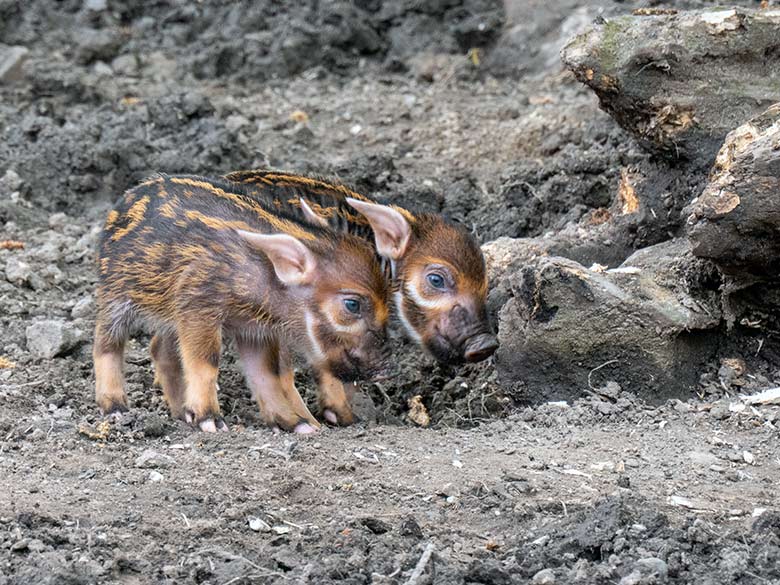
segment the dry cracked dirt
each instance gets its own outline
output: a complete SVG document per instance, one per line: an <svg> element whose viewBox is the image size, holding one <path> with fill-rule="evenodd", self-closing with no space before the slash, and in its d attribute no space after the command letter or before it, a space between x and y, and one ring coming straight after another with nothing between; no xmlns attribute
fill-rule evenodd
<svg viewBox="0 0 780 585"><path fill-rule="evenodd" d="M356 405L362 422L304 437L265 429L229 351L220 375L221 405L233 432L208 436L169 418L160 391L153 388L147 335L132 341L126 360L131 411L120 419L103 419L94 404L91 350L95 282L94 245L106 211L123 190L154 171L214 174L261 166L334 175L377 197L444 213L472 225L481 241L576 231L578 223L612 204L627 169L656 163L598 104L596 96L562 67L558 52L587 23L657 2L614 1L500 2L481 0L318 2L220 2L80 0L0 1L0 47L25 47L0 84L0 377L0 584L177 583L532 584L780 583L779 405L751 405L739 397L780 385L776 335L732 337L708 362L687 365L697 384L655 401L642 388L615 383L622 364L593 363L584 384L566 386L541 370L532 384L509 383L497 375L494 362L460 368L438 367L399 337L393 343L404 373L381 386L364 384ZM634 240L617 243L598 260L615 267L636 248L679 235L640 231ZM408 419L408 400L419 395L433 422L423 429ZM309 401L313 398L312 378L300 367L297 384ZM591 248L578 248L570 257L595 262ZM706 2L671 2L678 9L698 8Z"/></svg>

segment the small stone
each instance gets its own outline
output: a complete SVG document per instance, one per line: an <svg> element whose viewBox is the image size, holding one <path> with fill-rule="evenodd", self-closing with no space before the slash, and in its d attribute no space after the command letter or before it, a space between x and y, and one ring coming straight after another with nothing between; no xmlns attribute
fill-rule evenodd
<svg viewBox="0 0 780 585"><path fill-rule="evenodd" d="M132 54L124 54L116 57L111 63L111 69L119 75L129 76L133 76L137 75L139 67L138 58Z"/></svg>
<svg viewBox="0 0 780 585"><path fill-rule="evenodd" d="M34 323L26 328L27 349L36 357L48 359L61 355L78 346L84 339L84 333L71 323L59 320L42 320Z"/></svg>
<svg viewBox="0 0 780 585"><path fill-rule="evenodd" d="M145 449L135 462L135 466L141 468L147 468L151 469L172 467L175 463L175 460L169 456L150 449Z"/></svg>
<svg viewBox="0 0 780 585"><path fill-rule="evenodd" d="M271 526L261 519L256 517L249 517L248 522L250 529L256 532L266 532L271 531Z"/></svg>
<svg viewBox="0 0 780 585"><path fill-rule="evenodd" d="M8 259L5 268L5 278L11 283L17 286L22 286L29 284L32 270L29 264L13 256Z"/></svg>
<svg viewBox="0 0 780 585"><path fill-rule="evenodd" d="M79 300L74 306L71 311L71 316L75 319L88 317L93 313L95 305L94 299L91 295L87 295Z"/></svg>
<svg viewBox="0 0 780 585"><path fill-rule="evenodd" d="M235 114L227 117L225 121L225 127L228 131L232 132L236 132L243 127L249 125L250 121L244 116Z"/></svg>
<svg viewBox="0 0 780 585"><path fill-rule="evenodd" d="M23 183L21 178L14 170L8 169L0 180L0 187L4 191L11 193L17 191L22 187Z"/></svg>
<svg viewBox="0 0 780 585"><path fill-rule="evenodd" d="M37 539L31 539L28 544L28 549L33 552L43 552L47 547L41 540Z"/></svg>
<svg viewBox="0 0 780 585"><path fill-rule="evenodd" d="M549 568L540 571L535 574L532 579L532 583L535 585L554 585L556 581L555 575L553 570Z"/></svg>
<svg viewBox="0 0 780 585"><path fill-rule="evenodd" d="M423 534L422 529L413 517L406 517L401 523L399 528L399 532L401 536L408 536L417 539L423 539Z"/></svg>
<svg viewBox="0 0 780 585"><path fill-rule="evenodd" d="M97 12L102 11L107 9L108 5L107 0L85 0L82 7L86 10Z"/></svg>
<svg viewBox="0 0 780 585"><path fill-rule="evenodd" d="M666 579L668 572L668 567L666 562L661 559L654 557L648 557L636 561L635 568L645 575L653 575L662 580Z"/></svg>
<svg viewBox="0 0 780 585"><path fill-rule="evenodd" d="M11 46L0 44L0 82L5 83L17 80L22 77L22 66L27 57L29 52L27 48L22 46Z"/></svg>
<svg viewBox="0 0 780 585"><path fill-rule="evenodd" d="M166 424L165 419L156 414L152 414L144 418L143 423L143 432L146 437L155 438L164 436L166 432Z"/></svg>
<svg viewBox="0 0 780 585"><path fill-rule="evenodd" d="M11 545L11 552L20 552L28 550L29 545L29 541L26 539L20 539Z"/></svg>
<svg viewBox="0 0 780 585"><path fill-rule="evenodd" d="M373 533L376 534L384 534L388 532L390 528L388 524L380 519L374 518L368 517L370 518L365 518L360 522Z"/></svg>
<svg viewBox="0 0 780 585"><path fill-rule="evenodd" d="M596 389L595 392L602 396L613 400L617 399L622 391L621 386L617 382L613 381L608 381L605 385Z"/></svg>
<svg viewBox="0 0 780 585"><path fill-rule="evenodd" d="M150 472L149 476L149 480L150 482L155 483L163 481L164 477L161 473L158 472L154 470Z"/></svg>

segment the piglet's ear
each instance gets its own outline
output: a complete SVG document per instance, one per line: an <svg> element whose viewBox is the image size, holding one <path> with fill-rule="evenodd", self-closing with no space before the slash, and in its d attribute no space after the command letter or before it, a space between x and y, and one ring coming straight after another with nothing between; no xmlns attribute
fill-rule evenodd
<svg viewBox="0 0 780 585"><path fill-rule="evenodd" d="M325 218L316 214L309 205L305 199L301 198L299 200L300 202L301 210L306 219L309 223L323 227L328 227L328 223Z"/></svg>
<svg viewBox="0 0 780 585"><path fill-rule="evenodd" d="M277 277L284 285L291 286L307 284L313 280L316 267L316 260L312 252L296 238L285 234L275 234L269 235L252 232L237 230L239 234L252 248L265 254L272 263Z"/></svg>
<svg viewBox="0 0 780 585"><path fill-rule="evenodd" d="M402 214L389 206L347 198L346 202L367 218L374 232L377 250L381 256L394 260L400 259L406 251L411 234L410 224Z"/></svg>

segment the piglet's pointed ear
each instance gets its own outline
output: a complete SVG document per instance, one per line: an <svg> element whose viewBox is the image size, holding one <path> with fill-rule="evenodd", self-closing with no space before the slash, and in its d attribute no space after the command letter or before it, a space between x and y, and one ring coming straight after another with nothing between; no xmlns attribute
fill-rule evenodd
<svg viewBox="0 0 780 585"><path fill-rule="evenodd" d="M308 222L314 225L318 225L322 227L328 227L328 223L325 218L316 214L309 205L305 199L301 198L299 199L302 212Z"/></svg>
<svg viewBox="0 0 780 585"><path fill-rule="evenodd" d="M296 238L285 234L275 234L269 235L252 232L237 230L240 236L253 248L265 254L272 263L277 277L283 284L290 286L308 284L313 280L316 267L316 260L312 252Z"/></svg>
<svg viewBox="0 0 780 585"><path fill-rule="evenodd" d="M347 198L346 202L367 218L374 232L377 250L381 256L394 260L400 259L406 251L411 234L411 226L405 217L399 212L389 206Z"/></svg>

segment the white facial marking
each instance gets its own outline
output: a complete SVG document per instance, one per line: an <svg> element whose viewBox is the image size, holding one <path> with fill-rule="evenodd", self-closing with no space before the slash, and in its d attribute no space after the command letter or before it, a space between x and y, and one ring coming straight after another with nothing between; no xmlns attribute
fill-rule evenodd
<svg viewBox="0 0 780 585"><path fill-rule="evenodd" d="M339 324L326 310L325 315L330 325L337 331L343 333L356 333L360 332L361 328L361 322L355 322L349 325Z"/></svg>
<svg viewBox="0 0 780 585"><path fill-rule="evenodd" d="M316 337L314 330L314 318L310 312L306 310L305 315L305 320L307 335L310 341L315 362L320 362L325 360L325 355Z"/></svg>
<svg viewBox="0 0 780 585"><path fill-rule="evenodd" d="M449 306L453 303L448 298L442 297L435 299L426 299L422 296L414 283L408 282L404 284L404 289L409 297L420 307L432 309L438 309Z"/></svg>
<svg viewBox="0 0 780 585"><path fill-rule="evenodd" d="M396 291L393 296L397 314L401 322L409 337L419 345L422 345L422 339L421 337L408 320L404 312L403 303L403 296L400 291Z"/></svg>

